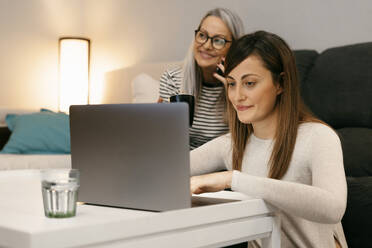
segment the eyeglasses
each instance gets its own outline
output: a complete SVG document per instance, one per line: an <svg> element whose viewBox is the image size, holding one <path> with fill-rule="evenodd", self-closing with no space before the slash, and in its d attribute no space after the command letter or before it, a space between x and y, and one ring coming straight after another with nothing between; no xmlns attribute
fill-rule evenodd
<svg viewBox="0 0 372 248"><path fill-rule="evenodd" d="M211 43L213 48L219 50L224 48L226 44L226 43L233 42L218 36L209 37L205 32L199 30L195 30L195 41L200 44L202 45L206 43L209 39L211 39Z"/></svg>

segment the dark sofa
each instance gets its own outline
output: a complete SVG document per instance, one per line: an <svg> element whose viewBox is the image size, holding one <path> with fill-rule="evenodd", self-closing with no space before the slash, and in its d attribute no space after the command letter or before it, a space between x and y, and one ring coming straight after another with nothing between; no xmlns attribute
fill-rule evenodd
<svg viewBox="0 0 372 248"><path fill-rule="evenodd" d="M343 149L345 173L347 177L348 193L348 200L346 212L342 220L344 230L349 247L372 247L372 42L327 49L319 54L316 50L295 50L296 62L300 74L301 86L301 93L305 103L315 115L333 127L339 134Z"/></svg>

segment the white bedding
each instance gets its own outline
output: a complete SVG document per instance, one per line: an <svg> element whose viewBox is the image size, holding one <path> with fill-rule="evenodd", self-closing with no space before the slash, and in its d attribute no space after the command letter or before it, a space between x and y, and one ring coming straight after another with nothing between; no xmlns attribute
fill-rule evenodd
<svg viewBox="0 0 372 248"><path fill-rule="evenodd" d="M36 169L59 168L71 168L71 158L70 154L40 155L35 155L13 154L0 154L0 170L29 169Z"/></svg>

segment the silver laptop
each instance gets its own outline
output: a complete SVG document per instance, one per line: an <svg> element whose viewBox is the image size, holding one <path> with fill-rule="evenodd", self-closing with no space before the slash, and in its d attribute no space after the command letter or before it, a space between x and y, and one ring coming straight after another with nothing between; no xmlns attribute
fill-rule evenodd
<svg viewBox="0 0 372 248"><path fill-rule="evenodd" d="M190 175L189 161L188 114L188 107L186 103L175 103L173 104L124 104L90 105L75 105L70 107L71 156L72 160L72 167L80 170L81 184L79 191L79 201L94 204L157 211L171 210L190 207L190 189L189 185Z"/></svg>
<svg viewBox="0 0 372 248"><path fill-rule="evenodd" d="M90 204L153 211L161 211L187 208L191 206L190 188L188 105L184 103L174 103L170 104L120 104L98 105L75 105L70 107L71 156L72 160L72 167L79 169L81 173L80 178L79 201ZM192 206L203 206L231 202L236 200L199 197L192 197Z"/></svg>

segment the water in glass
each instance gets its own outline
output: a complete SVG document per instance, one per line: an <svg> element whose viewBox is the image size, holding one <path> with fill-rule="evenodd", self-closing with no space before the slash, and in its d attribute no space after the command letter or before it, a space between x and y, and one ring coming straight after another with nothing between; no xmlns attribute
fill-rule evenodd
<svg viewBox="0 0 372 248"><path fill-rule="evenodd" d="M78 180L74 179L71 179L63 181L52 181L42 180L42 191L44 204L44 208L45 216L53 218L62 218L71 217L76 215L76 207L77 197L79 185Z"/></svg>

